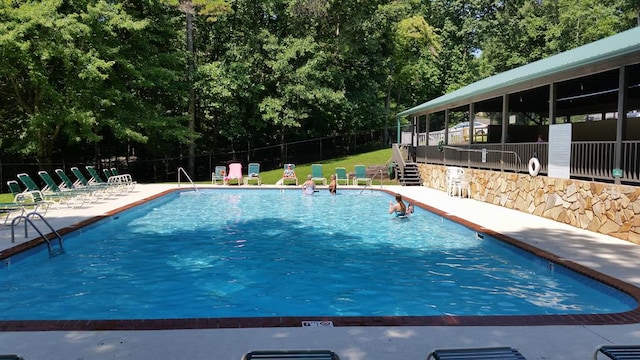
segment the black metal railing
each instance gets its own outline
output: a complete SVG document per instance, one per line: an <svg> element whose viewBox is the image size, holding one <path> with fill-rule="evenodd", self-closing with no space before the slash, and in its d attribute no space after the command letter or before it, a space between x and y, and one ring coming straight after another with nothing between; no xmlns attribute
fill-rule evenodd
<svg viewBox="0 0 640 360"><path fill-rule="evenodd" d="M547 175L549 164L548 143L534 143L510 143L502 144L490 143L450 146L445 145L440 147L442 151L436 146L418 146L416 150L417 161L421 163L438 164L449 166L454 166L521 173L527 173L529 169L529 160L535 156L541 165L539 174ZM615 141L591 141L587 142L571 142L570 171L570 178L610 182L614 181L613 171L615 167ZM640 185L640 141L623 141L621 163L622 174L620 178L621 182L633 185Z"/></svg>

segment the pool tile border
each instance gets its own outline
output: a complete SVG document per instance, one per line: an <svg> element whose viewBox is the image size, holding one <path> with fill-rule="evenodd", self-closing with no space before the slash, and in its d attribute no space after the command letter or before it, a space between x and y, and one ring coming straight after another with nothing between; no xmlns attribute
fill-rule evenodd
<svg viewBox="0 0 640 360"><path fill-rule="evenodd" d="M640 305L631 311L607 314L535 315L527 316L402 316L290 317L220 318L152 319L114 320L0 320L0 331L75 331L201 329L262 328L302 327L302 321L332 321L334 326L536 326L559 325L616 325L640 323ZM640 288L525 243L505 235L452 215L423 203L406 197L406 200L429 211L467 227L479 233L486 234L595 280L610 286L631 296L640 304ZM170 189L108 212L104 215L90 218L58 230L59 235L67 234L78 229L173 192L184 191L183 189ZM0 261L43 244L45 240L37 238L0 252ZM375 191L382 191L394 195L391 191L383 189ZM54 234L47 234L48 239L54 238Z"/></svg>

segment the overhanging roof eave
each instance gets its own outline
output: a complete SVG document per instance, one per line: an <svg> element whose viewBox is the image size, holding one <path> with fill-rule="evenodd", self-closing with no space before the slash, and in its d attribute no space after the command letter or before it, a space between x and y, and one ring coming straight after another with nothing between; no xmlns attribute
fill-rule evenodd
<svg viewBox="0 0 640 360"><path fill-rule="evenodd" d="M566 80L576 76L577 73L593 73L595 68L602 71L616 67L625 62L632 63L640 61L640 27L638 27L604 39L507 71L481 80L422 104L398 113L397 117L437 112L492 98L512 92L558 81ZM578 69L587 69L582 72Z"/></svg>

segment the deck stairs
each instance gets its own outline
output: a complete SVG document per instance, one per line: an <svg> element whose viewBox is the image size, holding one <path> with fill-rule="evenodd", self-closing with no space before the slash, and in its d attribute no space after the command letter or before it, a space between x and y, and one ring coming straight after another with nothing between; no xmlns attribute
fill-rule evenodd
<svg viewBox="0 0 640 360"><path fill-rule="evenodd" d="M421 186L421 180L418 168L416 163L410 162L406 162L403 171L399 171L399 167L396 163L396 173L398 176L398 180L401 185L408 186Z"/></svg>

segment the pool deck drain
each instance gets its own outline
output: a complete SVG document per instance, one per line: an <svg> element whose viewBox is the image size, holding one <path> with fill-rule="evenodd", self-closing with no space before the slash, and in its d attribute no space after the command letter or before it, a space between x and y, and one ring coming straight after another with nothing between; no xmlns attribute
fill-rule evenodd
<svg viewBox="0 0 640 360"><path fill-rule="evenodd" d="M288 319L278 326L268 326L273 319L252 324L265 327L235 328L233 319L224 326L208 327L190 330L181 320L164 320L167 330L157 331L157 327L135 327L149 330L111 330L119 326L93 327L90 331L82 326L76 327L69 323L52 331L30 331L28 326L19 331L0 331L0 353L19 353L27 359L89 359L105 357L105 347L96 345L102 339L114 338L126 341L127 346L126 357L135 359L183 357L194 359L239 359L246 352L258 349L285 349L326 348L336 351L343 360L386 359L398 358L423 359L430 350L443 347L508 346L518 348L527 359L575 359L592 358L595 346L605 343L640 343L640 326L635 312L630 318L601 321L601 316L596 316L587 323L555 321L542 326L545 322L539 318L533 322L504 318L502 322L484 325L482 317L477 317L478 323L456 323L456 318L446 318L449 326L428 325L413 319L397 323L381 322L358 327L362 319L348 321L324 319ZM386 186L387 191L402 193L406 197L455 217L464 223L478 225L478 232L502 234L554 255L563 261L571 262L597 273L617 279L634 286L640 285L640 271L637 266L640 255L640 246L610 237L578 229L543 218L468 199L449 197L442 192L424 187ZM156 194L172 189L175 185L146 184L137 186L134 192L79 209L53 209L46 217L56 229L67 228L91 218L108 216L115 209L142 201ZM0 252L12 246L10 229L0 227ZM302 321L333 321L335 326L329 330L324 326L302 328ZM17 243L23 243L25 239L17 239Z"/></svg>

